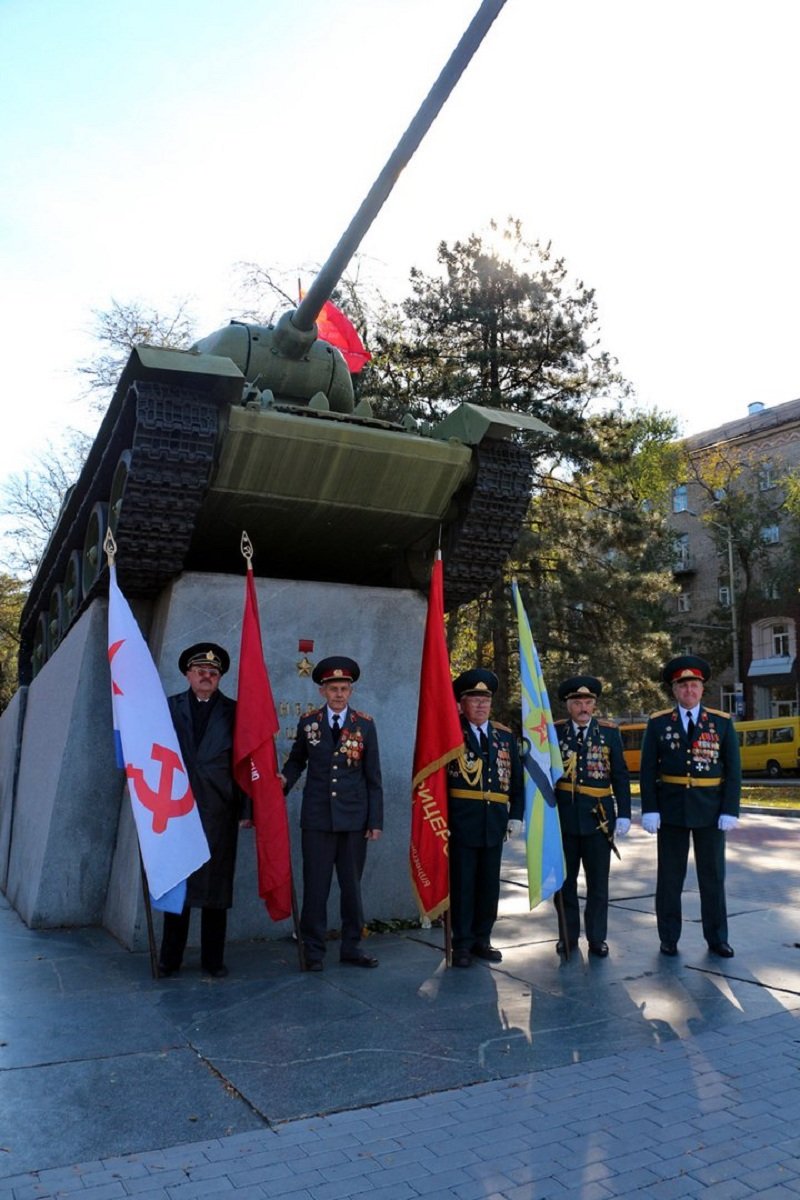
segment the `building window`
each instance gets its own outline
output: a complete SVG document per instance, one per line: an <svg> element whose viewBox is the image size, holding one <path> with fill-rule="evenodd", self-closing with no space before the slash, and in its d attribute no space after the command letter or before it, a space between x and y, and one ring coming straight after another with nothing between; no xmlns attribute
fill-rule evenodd
<svg viewBox="0 0 800 1200"><path fill-rule="evenodd" d="M772 652L774 657L788 657L790 652L789 631L785 625L774 625L771 630L772 638Z"/></svg>
<svg viewBox="0 0 800 1200"><path fill-rule="evenodd" d="M718 589L718 597L720 606L727 608L731 607L731 600L730 589L728 585L720 585Z"/></svg>
<svg viewBox="0 0 800 1200"><path fill-rule="evenodd" d="M761 465L758 472L758 485L760 491L765 491L773 489L777 486L774 474L773 464L769 461Z"/></svg>
<svg viewBox="0 0 800 1200"><path fill-rule="evenodd" d="M776 657L791 658L797 654L796 626L794 620L781 614L763 618L753 623L751 629L752 658L757 659L764 659ZM757 710L754 715L759 719L772 715L770 711ZM795 683L791 684L791 695L795 695ZM765 689L768 696L770 689Z"/></svg>
<svg viewBox="0 0 800 1200"><path fill-rule="evenodd" d="M682 656L688 656L694 653L692 644L686 643L679 648L679 654Z"/></svg>
<svg viewBox="0 0 800 1200"><path fill-rule="evenodd" d="M691 557L689 547L689 533L683 533L676 536L674 540L674 549L675 553L674 570L679 571L685 571L689 569L691 561Z"/></svg>
<svg viewBox="0 0 800 1200"><path fill-rule="evenodd" d="M687 612L691 611L691 602L690 593L686 592L678 594L677 601L677 612Z"/></svg>
<svg viewBox="0 0 800 1200"><path fill-rule="evenodd" d="M677 513L688 511L688 489L686 484L680 484L673 489L672 498L672 512Z"/></svg>
<svg viewBox="0 0 800 1200"><path fill-rule="evenodd" d="M779 584L775 581L766 580L763 584L762 590L764 599L770 601L774 601L780 599L779 590Z"/></svg>
<svg viewBox="0 0 800 1200"><path fill-rule="evenodd" d="M762 542L769 545L779 543L780 539L780 528L778 524L761 527L760 535Z"/></svg>
<svg viewBox="0 0 800 1200"><path fill-rule="evenodd" d="M720 707L723 711L729 713L736 713L736 693L732 690L721 689Z"/></svg>

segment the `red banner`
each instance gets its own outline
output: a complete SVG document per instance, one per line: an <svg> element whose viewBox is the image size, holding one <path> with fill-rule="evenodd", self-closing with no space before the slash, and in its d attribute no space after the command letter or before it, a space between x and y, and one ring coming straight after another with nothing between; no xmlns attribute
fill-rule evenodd
<svg viewBox="0 0 800 1200"><path fill-rule="evenodd" d="M434 919L449 907L448 811L446 765L463 752L464 743L458 710L453 692L444 624L442 557L438 554L432 571L421 668L419 704L413 768L410 861L412 884L421 915Z"/></svg>
<svg viewBox="0 0 800 1200"><path fill-rule="evenodd" d="M234 774L237 784L252 798L256 843L259 895L265 902L270 917L276 921L292 916L292 876L287 811L278 769L274 738L279 725L263 651L256 593L252 566L248 563L240 654L237 704L234 733Z"/></svg>
<svg viewBox="0 0 800 1200"><path fill-rule="evenodd" d="M372 356L365 348L354 326L347 316L331 302L327 300L317 318L317 325L319 337L340 350L351 374L358 374L370 360Z"/></svg>

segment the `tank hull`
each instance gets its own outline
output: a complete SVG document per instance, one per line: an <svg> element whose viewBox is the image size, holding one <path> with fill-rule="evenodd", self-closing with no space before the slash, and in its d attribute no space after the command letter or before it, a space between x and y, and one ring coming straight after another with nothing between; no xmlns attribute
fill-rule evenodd
<svg viewBox="0 0 800 1200"><path fill-rule="evenodd" d="M443 548L446 601L451 608L482 593L494 582L520 531L530 496L531 457L515 435L520 428L547 428L529 418L463 404L428 435L363 414L332 411L325 397L315 393L304 406L258 391L231 359L210 354L139 347L132 353L81 476L69 494L33 582L20 625L20 680L28 683L94 597L108 589L103 542L107 526L116 535L118 582L130 597L154 597L182 571L231 572L241 571L240 539L245 529L257 551L259 569L279 577L385 587L426 588L435 546Z"/></svg>

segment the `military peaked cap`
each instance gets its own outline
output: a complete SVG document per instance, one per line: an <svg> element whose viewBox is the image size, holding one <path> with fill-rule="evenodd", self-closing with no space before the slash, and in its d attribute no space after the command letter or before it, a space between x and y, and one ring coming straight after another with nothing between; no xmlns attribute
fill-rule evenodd
<svg viewBox="0 0 800 1200"><path fill-rule="evenodd" d="M602 684L598 678L587 675L582 675L569 678L560 684L558 690L558 698L563 701L573 699L590 697L597 699L602 691Z"/></svg>
<svg viewBox="0 0 800 1200"><path fill-rule="evenodd" d="M665 664L662 673L662 680L669 688L673 683L694 678L705 683L710 677L711 671L709 663L701 657L692 655L684 655L672 659Z"/></svg>
<svg viewBox="0 0 800 1200"><path fill-rule="evenodd" d="M344 682L353 683L357 681L360 675L360 669L357 663L351 658L344 656L330 656L317 663L312 672L312 680L319 685L334 682Z"/></svg>
<svg viewBox="0 0 800 1200"><path fill-rule="evenodd" d="M178 661L179 670L183 675L193 666L203 666L216 668L221 675L226 673L230 666L230 658L226 650L214 642L200 642L189 647L182 652Z"/></svg>
<svg viewBox="0 0 800 1200"><path fill-rule="evenodd" d="M466 696L483 696L492 695L497 691L499 684L497 676L489 670L478 668L463 673L457 677L453 684L453 688L457 701Z"/></svg>

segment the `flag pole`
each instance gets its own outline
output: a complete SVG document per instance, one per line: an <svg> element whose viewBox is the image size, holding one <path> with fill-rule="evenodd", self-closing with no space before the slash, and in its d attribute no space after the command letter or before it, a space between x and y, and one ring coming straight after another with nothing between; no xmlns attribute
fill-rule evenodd
<svg viewBox="0 0 800 1200"><path fill-rule="evenodd" d="M158 962L158 956L155 939L152 906L150 900L149 887L140 848L139 850L139 861L148 936L148 944L152 976L155 980L160 977Z"/></svg>
<svg viewBox="0 0 800 1200"><path fill-rule="evenodd" d="M148 945L152 976L155 980L159 978L158 957L155 939L152 909L149 888L140 846L137 839L137 843L143 899L148 935ZM117 545L109 525L106 531L103 547L109 568L114 567L117 550Z"/></svg>
<svg viewBox="0 0 800 1200"><path fill-rule="evenodd" d="M560 889L553 895L554 902L557 914L559 939L564 948L564 957L568 962L570 959L570 946L567 929L567 925L562 890Z"/></svg>

